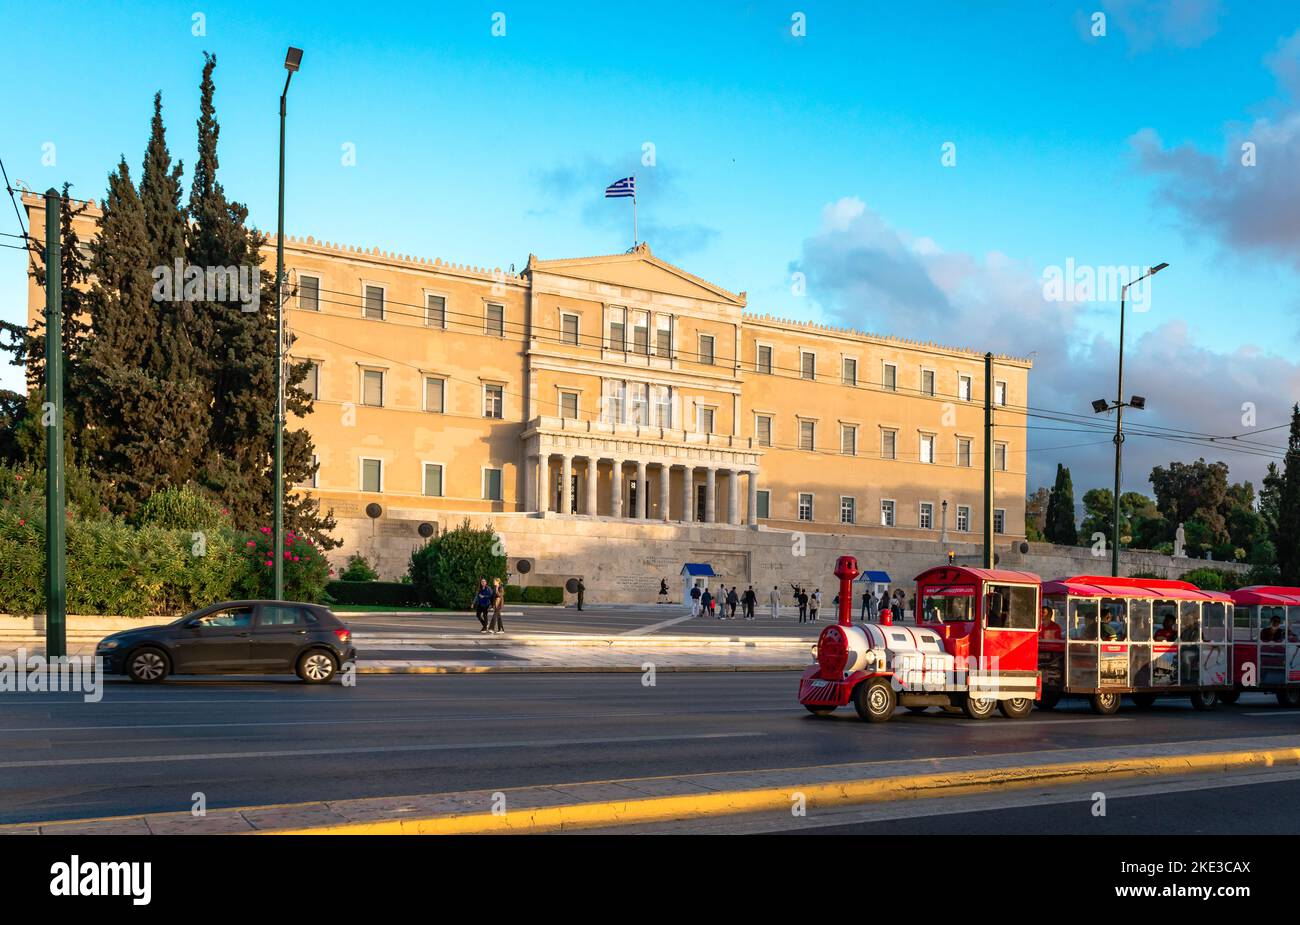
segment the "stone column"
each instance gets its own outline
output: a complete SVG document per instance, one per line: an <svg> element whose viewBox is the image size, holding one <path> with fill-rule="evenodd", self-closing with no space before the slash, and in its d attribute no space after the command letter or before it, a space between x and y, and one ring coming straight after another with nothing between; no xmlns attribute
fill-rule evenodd
<svg viewBox="0 0 1300 925"><path fill-rule="evenodd" d="M617 518L622 516L622 460L616 457L613 460L611 494L611 516Z"/></svg>
<svg viewBox="0 0 1300 925"><path fill-rule="evenodd" d="M739 487L740 471L733 468L728 472L728 522L732 525L740 525L739 495Z"/></svg>
<svg viewBox="0 0 1300 925"><path fill-rule="evenodd" d="M537 489L539 458L531 455L526 458L524 480L524 506L526 512L534 512L538 510L537 501Z"/></svg>
<svg viewBox="0 0 1300 925"><path fill-rule="evenodd" d="M752 527L757 526L758 518L758 487L757 482L758 474L757 470L750 470L748 473L748 525Z"/></svg>
<svg viewBox="0 0 1300 925"><path fill-rule="evenodd" d="M550 473L549 464L549 453L542 452L538 458L537 480L538 512L548 512L552 509Z"/></svg>
<svg viewBox="0 0 1300 925"><path fill-rule="evenodd" d="M660 489L659 493L660 505L660 519L664 522L668 522L670 518L670 487L671 465L666 462L660 464Z"/></svg>
<svg viewBox="0 0 1300 925"><path fill-rule="evenodd" d="M639 459L636 463L636 507L634 515L637 519L644 520L647 516L648 504L646 479L647 469L646 462Z"/></svg>
<svg viewBox="0 0 1300 925"><path fill-rule="evenodd" d="M694 483L693 479L694 467L688 463L684 468L683 473L682 506L682 522L687 523L693 522L695 517L694 496Z"/></svg>
<svg viewBox="0 0 1300 925"><path fill-rule="evenodd" d="M598 473L599 459L595 456L588 456L587 460L586 477L586 487L584 513L588 516L594 517L598 515Z"/></svg>
<svg viewBox="0 0 1300 925"><path fill-rule="evenodd" d="M710 523L716 522L716 475L717 471L716 467L711 466L706 469L706 479L705 522Z"/></svg>
<svg viewBox="0 0 1300 925"><path fill-rule="evenodd" d="M560 513L569 514L572 509L572 471L573 455L565 453L562 458L561 470L560 501Z"/></svg>

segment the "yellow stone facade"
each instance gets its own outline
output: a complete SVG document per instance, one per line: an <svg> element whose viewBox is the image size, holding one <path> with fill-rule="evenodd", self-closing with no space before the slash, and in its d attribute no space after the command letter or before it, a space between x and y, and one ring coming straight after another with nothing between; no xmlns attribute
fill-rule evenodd
<svg viewBox="0 0 1300 925"><path fill-rule="evenodd" d="M906 539L976 542L982 533L984 352L951 348L747 312L746 298L674 267L641 245L629 253L572 259L530 259L521 272L509 273L289 237L284 251L293 293L285 303L294 359L314 362L315 411L307 421L319 459L313 490L350 534L365 535L384 528L365 519L365 505L376 501L395 520L448 520L449 513L713 523ZM997 355L996 379L995 502L1000 543L1024 536L1025 418L1030 361ZM27 196L30 227L39 233L44 220L39 198ZM29 318L41 309L43 290L30 286ZM273 241L265 251L266 266L274 268Z"/></svg>

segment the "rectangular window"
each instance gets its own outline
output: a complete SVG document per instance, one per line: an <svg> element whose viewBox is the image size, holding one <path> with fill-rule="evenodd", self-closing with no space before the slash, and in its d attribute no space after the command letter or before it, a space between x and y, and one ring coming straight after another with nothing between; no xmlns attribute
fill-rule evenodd
<svg viewBox="0 0 1300 925"><path fill-rule="evenodd" d="M697 406L697 432L711 435L714 431L715 415L715 410L713 407Z"/></svg>
<svg viewBox="0 0 1300 925"><path fill-rule="evenodd" d="M575 346L579 345L579 316L575 314L561 313L561 342L567 344Z"/></svg>
<svg viewBox="0 0 1300 925"><path fill-rule="evenodd" d="M881 458L893 460L897 458L896 453L897 431L885 429L881 431Z"/></svg>
<svg viewBox="0 0 1300 925"><path fill-rule="evenodd" d="M919 506L919 526L923 529L933 529L933 502L921 502Z"/></svg>
<svg viewBox="0 0 1300 925"><path fill-rule="evenodd" d="M384 319L385 293L383 287L366 285L364 289L364 307L363 314L365 318L380 320Z"/></svg>
<svg viewBox="0 0 1300 925"><path fill-rule="evenodd" d="M377 493L382 492L382 460L376 459L361 459L361 491Z"/></svg>
<svg viewBox="0 0 1300 925"><path fill-rule="evenodd" d="M757 372L770 375L772 372L772 350L771 346L763 345L757 345L756 368Z"/></svg>
<svg viewBox="0 0 1300 925"><path fill-rule="evenodd" d="M642 311L634 313L633 332L633 351L642 355L649 355L649 321L648 314Z"/></svg>
<svg viewBox="0 0 1300 925"><path fill-rule="evenodd" d="M800 493L798 496L798 519L801 521L807 521L811 522L813 519L813 501L814 497L812 493Z"/></svg>
<svg viewBox="0 0 1300 925"><path fill-rule="evenodd" d="M426 294L425 315L425 325L431 327L444 330L446 326L446 300L444 296L430 294Z"/></svg>
<svg viewBox="0 0 1300 925"><path fill-rule="evenodd" d="M602 380L602 416L606 423L618 424L623 422L623 413L625 390L625 385L621 380Z"/></svg>
<svg viewBox="0 0 1300 925"><path fill-rule="evenodd" d="M756 417L756 438L759 446L769 447L772 445L772 417L764 415L760 415Z"/></svg>
<svg viewBox="0 0 1300 925"><path fill-rule="evenodd" d="M664 427L673 427L672 400L672 389L668 386L655 385L651 387L651 401L654 409L655 419L655 426Z"/></svg>
<svg viewBox="0 0 1300 925"><path fill-rule="evenodd" d="M1004 533L1005 523L1005 509L994 509L993 514L993 533L1000 534Z"/></svg>
<svg viewBox="0 0 1300 925"><path fill-rule="evenodd" d="M385 372L377 370L363 370L362 404L372 406L383 406L384 400L384 382Z"/></svg>
<svg viewBox="0 0 1300 925"><path fill-rule="evenodd" d="M881 500L881 525L887 527L893 527L895 524L895 502L892 500Z"/></svg>
<svg viewBox="0 0 1300 925"><path fill-rule="evenodd" d="M921 391L923 395L930 396L935 396L935 371L928 369L922 369L921 374Z"/></svg>
<svg viewBox="0 0 1300 925"><path fill-rule="evenodd" d="M963 438L959 437L957 440L957 466L970 467L972 464L972 457L971 453L972 445L972 441L968 438Z"/></svg>
<svg viewBox="0 0 1300 925"><path fill-rule="evenodd" d="M699 337L699 362L710 365L714 364L714 346L715 340L712 335L705 335L701 334Z"/></svg>
<svg viewBox="0 0 1300 925"><path fill-rule="evenodd" d="M856 498L845 496L840 497L840 522L844 524L856 524Z"/></svg>
<svg viewBox="0 0 1300 925"><path fill-rule="evenodd" d="M559 410L561 418L576 420L579 415L579 397L577 392L560 392L559 399Z"/></svg>
<svg viewBox="0 0 1300 925"><path fill-rule="evenodd" d="M1001 471L1005 471L1007 467L1006 463L1007 459L1007 445L1004 443L994 443L994 460L993 464L995 469Z"/></svg>
<svg viewBox="0 0 1300 925"><path fill-rule="evenodd" d="M320 281L318 277L299 274L299 309L314 311L320 311Z"/></svg>
<svg viewBox="0 0 1300 925"><path fill-rule="evenodd" d="M807 451L811 451L815 450L815 422L811 421L799 421L799 449Z"/></svg>
<svg viewBox="0 0 1300 925"><path fill-rule="evenodd" d="M770 519L770 490L759 490L757 493L757 517L760 519Z"/></svg>
<svg viewBox="0 0 1300 925"><path fill-rule="evenodd" d="M441 497L443 493L443 467L437 464L427 463L423 467L423 495L433 497Z"/></svg>
<svg viewBox="0 0 1300 925"><path fill-rule="evenodd" d="M626 349L626 336L625 331L626 309L621 307L610 307L608 311L608 335L607 339L608 349L622 351Z"/></svg>
<svg viewBox="0 0 1300 925"><path fill-rule="evenodd" d="M853 425L841 424L841 453L845 455L856 455L856 441L857 427Z"/></svg>
<svg viewBox="0 0 1300 925"><path fill-rule="evenodd" d="M630 421L635 424L642 425L649 425L650 421L649 394L649 386L645 383L628 383L628 395L630 403Z"/></svg>
<svg viewBox="0 0 1300 925"><path fill-rule="evenodd" d="M807 380L815 380L816 376L816 354L811 352L801 351L800 355L801 371L801 378Z"/></svg>
<svg viewBox="0 0 1300 925"><path fill-rule="evenodd" d="M484 418L503 418L504 387L500 385L490 385L484 385Z"/></svg>
<svg viewBox="0 0 1300 925"><path fill-rule="evenodd" d="M320 366L318 362L308 362L306 375L300 387L313 399L320 398L319 389Z"/></svg>
<svg viewBox="0 0 1300 925"><path fill-rule="evenodd" d="M504 337L504 305L488 303L485 309L485 333L491 336Z"/></svg>
<svg viewBox="0 0 1300 925"><path fill-rule="evenodd" d="M956 524L957 531L962 532L970 532L970 518L971 510L969 506L963 505L957 507Z"/></svg>
<svg viewBox="0 0 1300 925"><path fill-rule="evenodd" d="M435 377L424 377L424 408L425 412L440 413L445 412L445 380Z"/></svg>
<svg viewBox="0 0 1300 925"><path fill-rule="evenodd" d="M958 396L960 400L967 401L971 401L972 391L972 378L967 375L959 375L959 383Z"/></svg>
<svg viewBox="0 0 1300 925"><path fill-rule="evenodd" d="M994 403L1000 406L1005 406L1007 403L1007 385L1005 381L995 381L994 396Z"/></svg>
<svg viewBox="0 0 1300 925"><path fill-rule="evenodd" d="M919 462L929 464L934 463L934 446L935 436L923 433L920 437L920 447Z"/></svg>
<svg viewBox="0 0 1300 925"><path fill-rule="evenodd" d="M300 484L304 487L314 488L318 487L319 457L313 453L311 468L308 477Z"/></svg>
<svg viewBox="0 0 1300 925"><path fill-rule="evenodd" d="M893 364L887 363L883 365L882 385L885 390L891 391L895 391L897 387L897 367Z"/></svg>
<svg viewBox="0 0 1300 925"><path fill-rule="evenodd" d="M665 358L672 358L672 317L665 315L659 315L656 319L656 338L655 351L657 356Z"/></svg>
<svg viewBox="0 0 1300 925"><path fill-rule="evenodd" d="M502 470L491 468L483 470L483 500L502 501Z"/></svg>
<svg viewBox="0 0 1300 925"><path fill-rule="evenodd" d="M842 364L842 384L850 386L857 386L857 360L854 358L844 357Z"/></svg>

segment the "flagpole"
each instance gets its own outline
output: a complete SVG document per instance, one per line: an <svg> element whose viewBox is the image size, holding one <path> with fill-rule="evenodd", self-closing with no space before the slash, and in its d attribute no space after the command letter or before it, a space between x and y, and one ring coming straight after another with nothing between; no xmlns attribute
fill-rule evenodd
<svg viewBox="0 0 1300 925"><path fill-rule="evenodd" d="M634 230L634 249L638 243L637 212L637 202L635 190L635 177L633 174L633 194Z"/></svg>

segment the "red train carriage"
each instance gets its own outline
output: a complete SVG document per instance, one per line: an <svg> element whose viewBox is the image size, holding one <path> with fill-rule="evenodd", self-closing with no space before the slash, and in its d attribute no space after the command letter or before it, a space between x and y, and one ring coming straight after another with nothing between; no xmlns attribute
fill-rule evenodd
<svg viewBox="0 0 1300 925"><path fill-rule="evenodd" d="M1280 706L1300 707L1300 587L1250 586L1228 593L1235 605L1231 637L1234 690L1222 699L1231 703L1243 690L1255 690L1275 693Z"/></svg>
<svg viewBox="0 0 1300 925"><path fill-rule="evenodd" d="M998 708L1011 719L1028 715L1039 692L1037 653L1040 578L1032 573L940 566L917 576L917 625L894 624L886 612L879 623L852 625L851 581L859 573L853 557L840 557L835 573L841 580L839 621L821 632L816 651L817 663L805 671L800 686L800 703L819 716L852 702L860 718L874 723L890 720L898 704L919 711L932 706L959 707L970 717L982 720Z"/></svg>
<svg viewBox="0 0 1300 925"><path fill-rule="evenodd" d="M1202 590L1187 582L1083 575L1042 584L1043 611L1038 643L1038 666L1042 676L1041 708L1052 709L1062 696L1087 696L1094 711L1104 715L1118 711L1121 695L1129 694L1138 706L1149 706L1159 695L1187 695L1197 709L1213 709L1221 695L1232 693L1229 661L1228 627L1233 624L1233 601L1227 594Z"/></svg>

